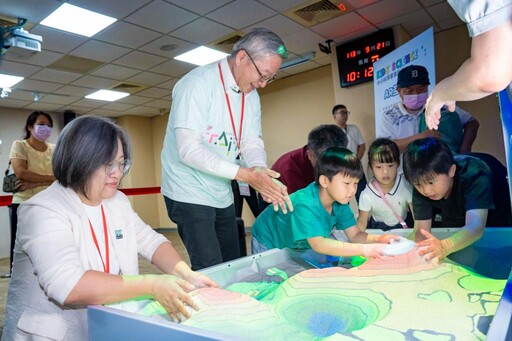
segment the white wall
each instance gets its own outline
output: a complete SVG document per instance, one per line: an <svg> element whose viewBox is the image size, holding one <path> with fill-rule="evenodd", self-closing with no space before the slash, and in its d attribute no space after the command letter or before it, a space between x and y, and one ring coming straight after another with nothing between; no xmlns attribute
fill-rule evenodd
<svg viewBox="0 0 512 341"><path fill-rule="evenodd" d="M1 99L0 101L0 170L2 175L2 179L8 163L11 146L13 141L19 139L24 139L24 128L27 118L32 111L1 107ZM0 207L0 258L9 257L10 241L10 227L9 216L7 207ZM50 142L55 143L59 133L62 129L63 123L63 118L61 114L48 113L52 116L54 123L54 130L49 140ZM10 195L10 193L5 193L0 189L0 195Z"/></svg>

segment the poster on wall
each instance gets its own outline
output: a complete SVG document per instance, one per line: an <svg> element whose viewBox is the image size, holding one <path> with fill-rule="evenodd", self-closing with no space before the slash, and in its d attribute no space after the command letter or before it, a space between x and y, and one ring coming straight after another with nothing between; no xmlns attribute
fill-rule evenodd
<svg viewBox="0 0 512 341"><path fill-rule="evenodd" d="M388 134L384 132L382 123L384 115L400 103L400 98L396 89L397 81L397 76L400 70L411 65L420 65L425 67L428 71L430 83L429 88L429 94L436 83L435 78L435 59L434 50L433 29L430 28L380 59L373 63L374 69L374 85L376 137L388 137Z"/></svg>

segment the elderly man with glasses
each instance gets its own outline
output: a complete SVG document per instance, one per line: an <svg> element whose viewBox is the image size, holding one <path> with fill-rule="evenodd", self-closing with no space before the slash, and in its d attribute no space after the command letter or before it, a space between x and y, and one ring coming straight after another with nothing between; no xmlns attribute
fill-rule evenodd
<svg viewBox="0 0 512 341"><path fill-rule="evenodd" d="M177 224L179 233L188 251L193 269L197 270L240 257L240 250L230 181L235 178L241 187L251 186L259 192L266 201L286 212L293 209L285 187L274 180L280 175L268 169L266 162L266 155L261 135L261 109L259 96L256 89L265 87L273 80L287 54L284 44L276 34L266 29L258 28L251 31L236 43L230 56L218 62L194 69L182 78L173 89L171 110L162 152L162 191L170 219Z"/></svg>

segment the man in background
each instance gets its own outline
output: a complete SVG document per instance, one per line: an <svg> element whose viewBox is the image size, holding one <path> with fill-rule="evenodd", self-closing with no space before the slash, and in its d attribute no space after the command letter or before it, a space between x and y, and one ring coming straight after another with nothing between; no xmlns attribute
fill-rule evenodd
<svg viewBox="0 0 512 341"><path fill-rule="evenodd" d="M333 117L335 121L336 125L340 127L346 135L348 140L347 149L351 150L355 154L360 161L364 155L366 148L365 141L359 129L356 125L352 124L347 124L348 118L350 116L350 112L345 105L341 104L333 106L332 113ZM357 203L359 203L359 198L361 193L365 188L367 183L365 175L363 173L363 177L359 181L357 190L355 196Z"/></svg>
<svg viewBox="0 0 512 341"><path fill-rule="evenodd" d="M281 175L279 179L287 188L289 194L306 187L315 180L314 173L314 167L318 159L324 150L330 147L347 147L347 136L337 125L330 125L321 125L311 130L308 136L308 140L307 145L295 150L286 153L279 157L272 166L272 170L276 171Z"/></svg>

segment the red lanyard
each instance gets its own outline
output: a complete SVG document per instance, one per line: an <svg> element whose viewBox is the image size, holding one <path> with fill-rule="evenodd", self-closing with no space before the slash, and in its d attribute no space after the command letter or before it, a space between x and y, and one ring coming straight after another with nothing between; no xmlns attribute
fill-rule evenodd
<svg viewBox="0 0 512 341"><path fill-rule="evenodd" d="M234 135L237 145L239 154L241 150L242 128L244 117L244 109L245 97L245 93L242 93L242 94L241 117L240 122L239 136L237 138L237 134L231 107L229 97L225 89L225 86L222 72L221 67L219 61L218 66L221 80L225 94L227 104L230 116L232 126Z"/></svg>
<svg viewBox="0 0 512 341"><path fill-rule="evenodd" d="M103 207L101 204L101 209L103 225L104 229L105 247L106 257L106 266L103 259L95 233L92 225L90 221L89 219L89 222L90 228L93 240L100 257L103 265L104 271L104 272L108 273L110 272L109 251L108 234L106 221Z"/></svg>

